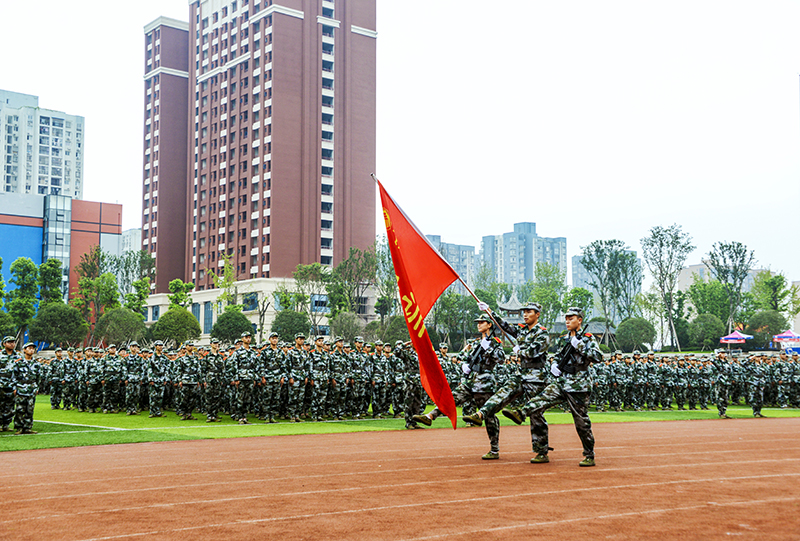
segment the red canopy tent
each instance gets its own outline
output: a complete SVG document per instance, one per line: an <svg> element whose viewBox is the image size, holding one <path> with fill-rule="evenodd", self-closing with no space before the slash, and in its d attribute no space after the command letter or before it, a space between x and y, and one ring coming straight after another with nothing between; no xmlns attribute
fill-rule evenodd
<svg viewBox="0 0 800 541"><path fill-rule="evenodd" d="M727 344L738 344L745 343L745 340L754 338L753 336L744 334L738 331L735 331L730 334L726 336L720 337L720 343Z"/></svg>
<svg viewBox="0 0 800 541"><path fill-rule="evenodd" d="M790 330L788 330L778 335L773 335L773 342L800 342L800 335L795 333Z"/></svg>

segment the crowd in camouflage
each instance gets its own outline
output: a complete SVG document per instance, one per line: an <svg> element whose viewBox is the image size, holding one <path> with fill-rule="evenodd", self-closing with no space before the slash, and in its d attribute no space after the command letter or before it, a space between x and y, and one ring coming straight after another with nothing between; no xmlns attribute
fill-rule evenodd
<svg viewBox="0 0 800 541"><path fill-rule="evenodd" d="M155 341L152 348L140 348L136 341L123 348L118 346L56 349L54 359L31 359L29 373L39 391L51 396L51 408L92 412L137 414L146 410L150 417L163 417L167 409L173 411L183 420L194 420L194 413L204 412L207 422L216 422L224 412L242 424L249 424L253 416L268 423L275 423L281 418L294 421L373 417L408 417L425 410L417 355L407 342L368 344L358 336L351 345L342 339L319 336L308 344L304 334L296 334L294 343L280 342L275 332L267 342L254 347L250 333L245 333L232 347L222 348L215 338L209 346L197 347L188 341L176 349L166 350L162 341ZM7 384L9 391L23 380L9 376ZM2 365L14 367L13 360ZM10 422L3 417L4 428Z"/></svg>
<svg viewBox="0 0 800 541"><path fill-rule="evenodd" d="M0 424L6 432L13 421L17 433L32 433L33 409L36 393L50 394L52 408L135 415L145 411L152 417L162 417L166 410L174 411L182 419L194 419L193 413L204 413L208 422L216 421L225 412L242 424L248 423L248 414L266 422L356 418L405 417L407 428L420 428L415 419L428 402L420 383L417 355L407 342L369 344L357 337L352 345L341 339L319 336L310 344L299 334L293 343L279 341L276 333L256 348L248 332L234 346L223 348L214 340L210 346L196 347L189 342L169 351L158 341L150 348L140 348L135 342L125 347L57 349L50 361L35 357L36 347L30 342L18 353L13 337L5 337L0 358ZM611 354L588 368L592 389L590 401L597 411L674 409L707 409L716 405L720 416L727 417L727 404L748 404L758 418L763 406L800 407L800 362L797 355L756 353L729 357L724 350L708 355ZM499 390L493 398L482 397L477 405L473 391L463 397L464 414L471 415L482 404L490 416L504 406L519 407L553 381L544 354L549 338L540 326L535 332L523 332L518 339L530 349L501 356L483 371L491 376L490 392ZM479 341L471 341L455 356L441 343L437 355L453 390L476 379L462 371ZM518 332L498 319L508 331Z"/></svg>

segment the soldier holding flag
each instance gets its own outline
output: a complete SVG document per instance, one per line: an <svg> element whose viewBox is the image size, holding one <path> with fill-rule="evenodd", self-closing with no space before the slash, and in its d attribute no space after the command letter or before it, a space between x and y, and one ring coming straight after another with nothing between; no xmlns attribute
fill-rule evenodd
<svg viewBox="0 0 800 541"><path fill-rule="evenodd" d="M466 377L462 383L452 392L456 405L460 405L471 399L479 407L483 406L492 395L494 391L495 383L493 371L495 367L505 361L505 354L502 348L500 339L494 336L493 320L488 316L484 314L475 319L481 339L472 344L465 361L462 365L462 370ZM486 429L490 442L490 451L481 457L485 460L499 459L499 421L494 414L485 416ZM432 422L442 413L437 406L428 415L416 415L411 418L415 422L431 426Z"/></svg>

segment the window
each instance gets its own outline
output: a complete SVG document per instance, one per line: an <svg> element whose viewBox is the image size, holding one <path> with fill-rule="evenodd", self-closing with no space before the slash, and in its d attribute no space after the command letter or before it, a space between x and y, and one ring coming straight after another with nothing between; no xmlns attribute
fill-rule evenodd
<svg viewBox="0 0 800 541"><path fill-rule="evenodd" d="M258 307L258 294L254 292L244 294L242 299L243 307L243 311L255 311Z"/></svg>
<svg viewBox="0 0 800 541"><path fill-rule="evenodd" d="M158 306L153 306L152 309L152 316L151 320L156 322L159 318L160 307Z"/></svg>
<svg viewBox="0 0 800 541"><path fill-rule="evenodd" d="M318 313L329 313L330 311L328 306L328 302L327 295L312 294L310 299L311 305L311 311Z"/></svg>

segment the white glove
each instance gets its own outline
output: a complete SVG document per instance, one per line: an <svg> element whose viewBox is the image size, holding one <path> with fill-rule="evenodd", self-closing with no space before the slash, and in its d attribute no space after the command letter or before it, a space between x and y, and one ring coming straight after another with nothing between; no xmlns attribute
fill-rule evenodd
<svg viewBox="0 0 800 541"><path fill-rule="evenodd" d="M573 336L571 339L571 343L572 345L575 349L579 349L581 344L582 344L581 340L579 340L577 336Z"/></svg>
<svg viewBox="0 0 800 541"><path fill-rule="evenodd" d="M485 337L484 336L481 340L480 344L481 346L484 350L488 350L490 343L489 339Z"/></svg>
<svg viewBox="0 0 800 541"><path fill-rule="evenodd" d="M461 365L462 371L464 374L465 375L469 375L471 371L471 370L468 364L466 362Z"/></svg>
<svg viewBox="0 0 800 541"><path fill-rule="evenodd" d="M512 350L514 354L518 354L520 350L520 346L519 345L515 345Z"/></svg>
<svg viewBox="0 0 800 541"><path fill-rule="evenodd" d="M550 370L553 375L557 377L561 376L561 372L558 367L557 363L554 362L551 366Z"/></svg>
<svg viewBox="0 0 800 541"><path fill-rule="evenodd" d="M478 301L478 306L479 310L484 312L488 312L490 308L488 304L484 302L480 301Z"/></svg>

